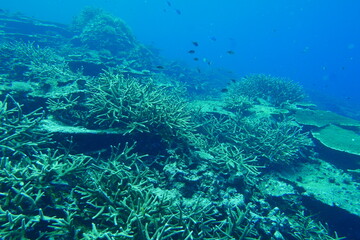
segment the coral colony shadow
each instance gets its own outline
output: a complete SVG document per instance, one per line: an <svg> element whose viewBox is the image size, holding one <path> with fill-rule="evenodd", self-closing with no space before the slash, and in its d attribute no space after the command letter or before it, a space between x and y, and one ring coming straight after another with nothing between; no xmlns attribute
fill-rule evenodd
<svg viewBox="0 0 360 240"><path fill-rule="evenodd" d="M283 77L255 74L229 80L219 72L202 72L162 58L136 40L128 26L121 20L99 9L88 8L82 11L70 26L36 20L4 12L0 12L0 28L3 41L0 45L0 150L1 154L0 185L0 237L4 239L240 239L359 239L360 193L359 188L360 122L326 111L321 111L307 99L306 94L299 84ZM229 83L225 89L217 88L206 81L215 76Z"/></svg>

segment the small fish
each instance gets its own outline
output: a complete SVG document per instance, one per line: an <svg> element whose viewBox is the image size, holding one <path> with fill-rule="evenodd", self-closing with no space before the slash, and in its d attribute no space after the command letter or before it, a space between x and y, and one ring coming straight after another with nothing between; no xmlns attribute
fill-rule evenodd
<svg viewBox="0 0 360 240"><path fill-rule="evenodd" d="M155 67L159 69L164 69L164 67L160 65L159 65Z"/></svg>
<svg viewBox="0 0 360 240"><path fill-rule="evenodd" d="M189 50L188 53L190 54L194 54L195 52L195 50Z"/></svg>
<svg viewBox="0 0 360 240"><path fill-rule="evenodd" d="M172 5L170 1L166 1L167 4L170 8Z"/></svg>
<svg viewBox="0 0 360 240"><path fill-rule="evenodd" d="M193 40L192 44L197 47L198 46L199 46L198 42L194 41Z"/></svg>
<svg viewBox="0 0 360 240"><path fill-rule="evenodd" d="M231 50L227 51L227 53L231 55L235 54L235 52Z"/></svg>
<svg viewBox="0 0 360 240"><path fill-rule="evenodd" d="M201 69L199 68L197 68L198 73L201 73Z"/></svg>
<svg viewBox="0 0 360 240"><path fill-rule="evenodd" d="M230 79L234 84L236 81L236 79Z"/></svg>
<svg viewBox="0 0 360 240"><path fill-rule="evenodd" d="M198 61L200 59L196 57L192 59L195 61Z"/></svg>
<svg viewBox="0 0 360 240"><path fill-rule="evenodd" d="M181 11L178 9L175 10L178 15L181 15Z"/></svg>
<svg viewBox="0 0 360 240"><path fill-rule="evenodd" d="M228 89L224 88L220 90L222 91L220 92L224 93L228 92Z"/></svg>
<svg viewBox="0 0 360 240"><path fill-rule="evenodd" d="M216 37L212 37L210 38L212 41L216 41L218 39Z"/></svg>

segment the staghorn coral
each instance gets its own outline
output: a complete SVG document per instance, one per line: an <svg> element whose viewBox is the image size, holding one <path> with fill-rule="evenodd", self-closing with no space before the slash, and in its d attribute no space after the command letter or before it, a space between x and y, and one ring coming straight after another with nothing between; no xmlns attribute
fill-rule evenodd
<svg viewBox="0 0 360 240"><path fill-rule="evenodd" d="M151 132L152 134L159 135L167 139L185 136L193 131L194 127L190 120L190 112L187 108L185 100L179 93L177 87L163 86L157 85L150 79L141 80L136 78L120 76L109 71L89 84L89 96L87 99L87 106L89 109L90 115L96 125L106 128L114 127L123 129L126 135L133 132Z"/></svg>
<svg viewBox="0 0 360 240"><path fill-rule="evenodd" d="M302 88L299 84L288 79L281 78L268 75L258 74L253 74L255 75L250 75L243 78L239 81L233 82L229 85L227 94L226 95L228 104L236 106L244 102L245 104L250 101L258 101L262 99L266 101L270 104L279 107L285 104L289 104L300 101L304 99L305 95ZM237 104L237 99L242 100ZM245 96L245 102L243 101Z"/></svg>
<svg viewBox="0 0 360 240"><path fill-rule="evenodd" d="M209 149L209 153L213 156L212 162L217 168L222 169L219 171L224 171L224 173L236 176L238 177L241 176L247 184L254 184L256 181L256 176L260 175L259 169L262 167L256 165L257 163L256 156L252 156L251 154L244 154L243 150L239 150L242 149L235 146L237 145L226 143L221 143L214 147Z"/></svg>
<svg viewBox="0 0 360 240"><path fill-rule="evenodd" d="M19 65L22 64L29 64L33 61L33 64L40 65L45 63L50 64L54 64L63 58L55 54L55 49L48 47L40 47L39 45L35 45L33 42L13 41L11 42L2 42L0 46L1 60L2 63L1 70L6 70L3 66L12 66L12 70L16 70L20 68Z"/></svg>
<svg viewBox="0 0 360 240"><path fill-rule="evenodd" d="M225 205L219 201L225 192L214 189L208 193L211 198L201 198L196 192L193 199L180 198L154 191L155 184L158 188L166 189L166 183L176 180L175 184L181 183L178 177L170 181L162 172L155 169L146 160L149 156L136 154L136 144L125 144L125 146L112 147L111 154L95 158L80 154L73 155L66 151L42 151L19 161L10 157L2 159L0 194L0 234L10 239L29 238L84 239L104 238L109 239L215 239L247 239L273 236L273 232L264 230L275 224L286 222L286 217L282 215L277 218L270 218L267 213L254 207L259 200L254 196L246 200L246 204L238 201ZM242 149L243 145L233 143L238 136L246 137L257 132L249 127L261 126L250 124L242 133L234 123L243 124L250 119L224 117L220 120L214 117L204 116L207 121L200 127L203 134L197 146L203 147L211 158L196 159L209 164L206 170L213 181L211 185L225 184L220 180L229 173L229 177L241 173L244 179L243 191L248 191L256 186L258 169L252 162L257 158L252 158L250 154ZM290 230L284 227L278 228L276 235L291 236L299 239L310 232L294 223ZM316 240L323 236L332 239L326 231L311 233ZM184 160L184 155L177 155L176 164ZM185 174L189 169L185 168L177 174ZM277 128L280 126L270 124L269 128ZM211 187L207 185L202 183L202 187ZM207 141L210 147L206 149ZM217 194L218 200L213 197Z"/></svg>
<svg viewBox="0 0 360 240"><path fill-rule="evenodd" d="M169 203L166 199L161 199L149 191L150 184L149 180L151 176L143 165L141 160L142 156L133 153L134 145L125 145L121 150L119 146L114 148L109 158L95 159L85 155L73 155L66 151L59 151L36 154L32 157L24 158L19 161L12 158L2 158L0 173L1 184L0 189L0 235L10 239L41 238L72 239L93 239L93 237L105 237L111 239L125 238L148 239L152 236L165 239L183 232L172 217L172 212L168 209Z"/></svg>
<svg viewBox="0 0 360 240"><path fill-rule="evenodd" d="M14 155L25 157L32 154L37 150L42 148L51 142L49 134L42 131L38 126L40 121L43 119L44 113L41 108L37 109L30 113L24 114L19 103L14 100L11 95L7 95L3 101L0 101L0 151L3 157L16 156Z"/></svg>
<svg viewBox="0 0 360 240"><path fill-rule="evenodd" d="M2 158L0 174L1 183L0 188L0 235L9 239L26 239L55 237L58 239L75 239L78 234L73 223L73 217L76 209L65 207L61 204L71 204L69 195L71 189L81 180L76 175L81 176L93 158L83 155L72 155L67 152L54 151L48 150L47 154L40 152L35 153L31 156L24 157L20 160L13 157Z"/></svg>
<svg viewBox="0 0 360 240"><path fill-rule="evenodd" d="M318 222L312 219L312 216L310 216L306 215L304 211L298 211L292 220L293 223L291 227L293 228L293 232L291 234L294 238L298 240L307 239L317 239L336 240L347 239L344 237L339 237L337 233L336 232L332 233L329 231L328 226L324 226L321 222Z"/></svg>
<svg viewBox="0 0 360 240"><path fill-rule="evenodd" d="M247 185L251 185L258 181L257 177L260 173L260 167L257 158L259 156L245 151L243 145L236 144L229 138L230 134L234 134L235 126L233 126L233 119L228 116L221 116L218 118L210 114L198 114L195 118L197 122L201 122L197 128L199 134L193 136L190 140L195 147L201 150L196 152L198 157L203 161L209 162L209 168L218 173L230 176L235 176Z"/></svg>
<svg viewBox="0 0 360 240"><path fill-rule="evenodd" d="M53 48L45 47L41 47L30 42L24 42L16 41L14 42L5 42L0 45L0 54L1 52L0 62L3 67L0 67L0 73L4 73L7 78L11 80L11 85L5 87L6 92L14 92L15 94L24 91L20 89L28 89L29 95L40 97L55 97L79 91L79 81L84 81L89 77L81 75L81 72L72 72L64 57L60 56L59 52Z"/></svg>
<svg viewBox="0 0 360 240"><path fill-rule="evenodd" d="M289 207L281 209L287 201L291 209L302 208L285 198L269 199L258 186L269 172L261 173L258 165L291 164L300 156L296 151L306 149L309 143L308 138L290 118L282 118L280 110L274 118L260 118L252 108L254 103L269 104L281 107L295 100L284 97L265 83L251 93L227 95L225 108L233 112L223 110L223 103L216 101L202 112L205 116L189 111L179 82L188 83L188 92L199 93L209 93L208 77L194 69L196 76L180 65L161 64L151 61L151 53L130 38L110 39L128 33L126 29L121 29L121 22L99 10L84 15L76 31L77 36L67 42L82 45L85 41L89 45L63 52L26 43L10 46L3 52L0 70L5 73L1 82L19 95L26 108L46 103L49 119L56 119L59 127L71 129L73 126L110 129L111 144L121 142L133 142L148 137L151 141L143 141L136 145L129 143L107 148L96 134L101 131L55 132L57 141L65 136L74 134L75 144L83 144L84 137L95 145L102 145L103 149L81 148L62 149L46 145L52 140L37 127L44 115L40 109L30 114L24 114L21 107L10 97L0 104L4 122L0 129L5 138L0 140L2 153L0 160L0 236L6 239L141 239L279 239L331 239L320 225L314 227L313 219L305 217L289 226ZM97 68L90 74L96 78L90 80L85 72L71 72L64 58L72 59L72 71L81 70L84 66ZM98 78L98 73L109 66L116 65L117 69L106 72ZM99 36L106 40L98 46L94 45ZM154 141L164 140L175 144L160 144ZM278 101L271 98L276 95L284 100ZM123 41L124 45L116 45L118 41ZM10 89L1 86L5 93ZM38 94L26 94L34 90ZM23 131L29 123L32 127ZM174 80L168 81L171 74ZM97 36L91 30L101 34ZM86 151L91 157L81 152Z"/></svg>
<svg viewBox="0 0 360 240"><path fill-rule="evenodd" d="M224 108L230 111L236 112L240 113L244 115L247 115L252 105L254 105L255 101L251 99L251 97L238 94L233 92L234 93L231 93L227 94L224 100Z"/></svg>
<svg viewBox="0 0 360 240"><path fill-rule="evenodd" d="M88 113L84 103L84 94L74 94L74 95L70 93L65 95L53 98L48 98L46 102L48 108L46 108L53 117L58 120L69 125L77 125L84 124L86 121Z"/></svg>
<svg viewBox="0 0 360 240"><path fill-rule="evenodd" d="M270 117L269 118L243 117L239 111L234 117L226 116L222 116L219 118L209 115L203 116L204 122L198 130L203 134L203 141L197 140L197 144L201 143L200 147L207 149L216 149L223 144L227 145L229 150L234 148L246 158L257 159L256 162L261 165L288 164L301 157L301 151L305 150L313 144L307 133L303 133L301 127L294 120L287 118L276 120ZM214 153L220 153L217 149Z"/></svg>
<svg viewBox="0 0 360 240"><path fill-rule="evenodd" d="M263 164L267 165L272 164L290 164L301 157L301 152L312 145L312 142L307 133L302 133L302 128L295 123L292 119L283 118L280 122L270 118L265 118L259 119L248 117L250 118L238 119L233 122L232 131L225 137L237 145L240 145L245 154L251 154L259 158Z"/></svg>

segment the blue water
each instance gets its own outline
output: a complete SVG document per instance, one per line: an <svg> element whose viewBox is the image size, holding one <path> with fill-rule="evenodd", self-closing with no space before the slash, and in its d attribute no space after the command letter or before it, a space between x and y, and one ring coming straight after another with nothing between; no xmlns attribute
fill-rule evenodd
<svg viewBox="0 0 360 240"><path fill-rule="evenodd" d="M241 76L251 73L262 73L290 78L301 83L317 102L323 100L325 106L335 105L334 110L342 105L353 110L359 109L360 95L360 2L355 0L316 0L291 1L287 0L253 0L249 1L237 0L131 0L72 0L36 0L32 1L20 0L2 1L1 7L12 12L18 11L38 19L67 23L86 6L100 7L121 18L129 25L139 40L160 50L162 56L187 63L191 66L202 68L224 68ZM195 50L196 54L189 54L188 50ZM193 46L193 41L197 42L199 46ZM200 59L194 62L194 57Z"/></svg>

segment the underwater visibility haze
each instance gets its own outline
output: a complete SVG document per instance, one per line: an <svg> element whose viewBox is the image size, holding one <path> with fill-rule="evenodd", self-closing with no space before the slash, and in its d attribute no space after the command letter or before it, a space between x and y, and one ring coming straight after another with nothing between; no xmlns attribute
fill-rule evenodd
<svg viewBox="0 0 360 240"><path fill-rule="evenodd" d="M219 0L150 0L2 1L0 9L0 239L195 239L351 239L360 239L360 49L360 3L354 0L345 1Z"/></svg>
<svg viewBox="0 0 360 240"><path fill-rule="evenodd" d="M359 21L360 3L354 0L344 1L288 1L284 0L266 1L262 0L248 1L228 0L224 2L216 1L181 1L145 0L65 1L56 0L50 1L25 1L3 1L2 8L22 12L31 17L63 23L71 23L72 19L86 6L101 7L124 20L131 28L140 41L161 51L161 55L174 59L185 61L193 66L205 67L210 60L214 68L223 68L233 71L241 76L252 73L262 73L289 77L297 82L301 82L304 87L313 91L316 99L326 98L327 102L324 107L332 107L343 114L348 114L342 105L346 105L348 110L352 106L359 110L359 101L358 86L360 70L359 50L360 36ZM194 41L200 42L196 56L186 53L194 47L190 43ZM227 54L231 50L236 54ZM197 62L192 58L199 58Z"/></svg>

